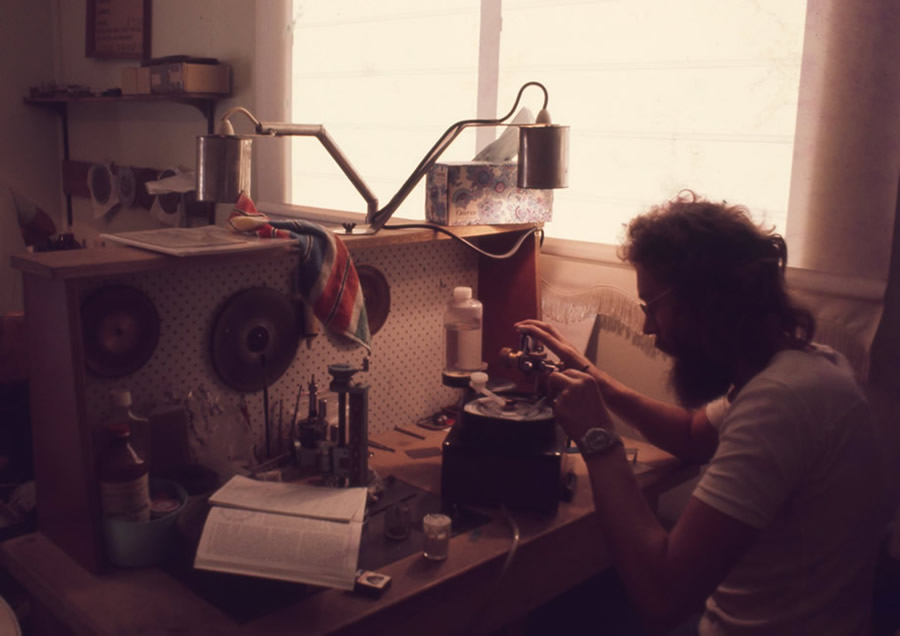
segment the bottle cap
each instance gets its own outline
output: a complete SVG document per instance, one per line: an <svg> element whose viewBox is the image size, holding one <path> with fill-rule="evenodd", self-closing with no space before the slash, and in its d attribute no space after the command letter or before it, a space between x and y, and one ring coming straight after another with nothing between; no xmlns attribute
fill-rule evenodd
<svg viewBox="0 0 900 636"><path fill-rule="evenodd" d="M472 298L472 291L471 287L461 286L454 288L453 292L453 296L454 300L466 300Z"/></svg>
<svg viewBox="0 0 900 636"><path fill-rule="evenodd" d="M132 397L130 391L126 389L114 389L110 391L111 402L114 406L123 407L130 407L132 404Z"/></svg>
<svg viewBox="0 0 900 636"><path fill-rule="evenodd" d="M475 390L479 391L486 386L488 379L487 373L479 371L471 373L470 380L470 384Z"/></svg>

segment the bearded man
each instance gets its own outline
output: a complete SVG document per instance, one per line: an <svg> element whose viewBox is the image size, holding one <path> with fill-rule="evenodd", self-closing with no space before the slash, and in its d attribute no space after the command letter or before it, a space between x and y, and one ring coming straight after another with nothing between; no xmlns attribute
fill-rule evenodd
<svg viewBox="0 0 900 636"><path fill-rule="evenodd" d="M787 250L783 238L755 224L744 207L707 201L687 191L631 221L619 255L634 267L645 319L643 329L672 360L671 384L680 404L659 402L630 389L593 365L548 323L529 319L516 325L555 353L569 370L554 373L546 380L559 424L580 449L588 471L599 523L620 577L635 607L648 625L668 629L699 610L699 634L733 635L870 634L872 583L880 533L885 523L876 437L867 401L843 356L814 342L815 321L811 313L792 302L785 285ZM673 528L664 529L642 496L607 408L621 416L652 443L686 461L708 464Z"/></svg>

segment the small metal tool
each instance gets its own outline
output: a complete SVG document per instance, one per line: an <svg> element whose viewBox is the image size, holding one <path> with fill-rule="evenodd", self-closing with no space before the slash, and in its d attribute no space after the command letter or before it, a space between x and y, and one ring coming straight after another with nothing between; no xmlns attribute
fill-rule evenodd
<svg viewBox="0 0 900 636"><path fill-rule="evenodd" d="M424 436L419 434L402 427L396 424L393 429L404 434L421 440L425 440L427 438Z"/></svg>
<svg viewBox="0 0 900 636"><path fill-rule="evenodd" d="M390 452L395 452L395 449L386 445L368 439L367 444L370 447Z"/></svg>

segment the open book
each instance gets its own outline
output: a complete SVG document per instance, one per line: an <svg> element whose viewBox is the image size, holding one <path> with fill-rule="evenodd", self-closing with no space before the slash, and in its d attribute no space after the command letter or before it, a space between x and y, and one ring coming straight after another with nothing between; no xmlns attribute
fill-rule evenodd
<svg viewBox="0 0 900 636"><path fill-rule="evenodd" d="M210 497L211 508L200 539L194 562L195 568L284 580L349 590L354 588L366 499L366 488L332 488L311 486L307 484L257 481L236 475Z"/></svg>

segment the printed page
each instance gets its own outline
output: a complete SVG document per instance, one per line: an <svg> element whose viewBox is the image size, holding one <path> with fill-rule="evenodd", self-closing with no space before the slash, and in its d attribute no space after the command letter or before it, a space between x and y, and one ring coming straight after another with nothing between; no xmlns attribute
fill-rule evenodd
<svg viewBox="0 0 900 636"><path fill-rule="evenodd" d="M194 568L270 578L349 590L354 587L362 528L362 521L345 523L214 506L210 511L201 536L194 562Z"/></svg>
<svg viewBox="0 0 900 636"><path fill-rule="evenodd" d="M259 511L292 515L299 515L311 518L347 522L353 520L362 522L364 515L367 491L365 487L347 488L319 487L297 482L272 482L258 481L236 474L222 487L210 497L210 502L218 505Z"/></svg>

